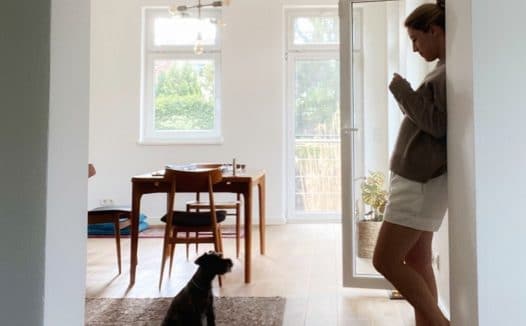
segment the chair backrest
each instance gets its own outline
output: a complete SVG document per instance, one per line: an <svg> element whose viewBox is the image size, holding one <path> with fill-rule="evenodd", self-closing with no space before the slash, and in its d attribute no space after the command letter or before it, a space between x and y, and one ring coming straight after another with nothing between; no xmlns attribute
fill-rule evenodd
<svg viewBox="0 0 526 326"><path fill-rule="evenodd" d="M222 171L218 168L200 168L189 170L168 169L168 167L165 171L164 178L169 181L174 188L174 192L208 192L214 190L210 187L222 180Z"/></svg>
<svg viewBox="0 0 526 326"><path fill-rule="evenodd" d="M188 192L195 192L193 193L205 192L209 194L209 201L211 205L211 222L213 227L215 227L217 223L216 211L214 206L213 185L219 183L222 179L222 173L220 168L200 168L189 170L182 170L166 168L164 177L170 184L170 190L167 197L167 227L170 228L172 224L172 216L175 199L175 193Z"/></svg>

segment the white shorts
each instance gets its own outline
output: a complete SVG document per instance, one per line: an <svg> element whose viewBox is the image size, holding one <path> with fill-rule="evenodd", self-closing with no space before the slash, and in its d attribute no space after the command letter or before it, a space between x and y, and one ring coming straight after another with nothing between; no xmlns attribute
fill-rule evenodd
<svg viewBox="0 0 526 326"><path fill-rule="evenodd" d="M423 183L410 180L391 172L389 193L388 200L384 215L384 220L394 224L396 224L423 231L437 232L440 226L447 210L448 203L447 180L447 173Z"/></svg>

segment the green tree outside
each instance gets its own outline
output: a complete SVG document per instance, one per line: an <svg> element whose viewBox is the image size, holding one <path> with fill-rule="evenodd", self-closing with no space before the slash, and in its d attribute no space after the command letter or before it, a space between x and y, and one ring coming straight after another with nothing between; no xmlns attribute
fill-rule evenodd
<svg viewBox="0 0 526 326"><path fill-rule="evenodd" d="M340 142L339 129L340 120L339 107L339 60L324 59L320 60L309 59L296 62L295 133L296 201L296 209L305 212L341 212Z"/></svg>
<svg viewBox="0 0 526 326"><path fill-rule="evenodd" d="M159 61L160 66L158 70L154 92L155 96L155 129L163 131L175 130L180 131L188 130L189 131L210 130L214 128L215 112L215 87L214 78L215 74L213 62L209 60L197 60L193 61L185 60L179 60L177 61Z"/></svg>
<svg viewBox="0 0 526 326"><path fill-rule="evenodd" d="M337 60L306 60L297 62L296 71L296 101L295 106L296 138L339 138L339 125L333 120L336 119L339 123L339 64Z"/></svg>

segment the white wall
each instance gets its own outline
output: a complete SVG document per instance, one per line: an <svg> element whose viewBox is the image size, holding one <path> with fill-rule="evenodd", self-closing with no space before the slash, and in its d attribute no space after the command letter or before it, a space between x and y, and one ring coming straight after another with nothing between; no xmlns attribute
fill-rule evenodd
<svg viewBox="0 0 526 326"><path fill-rule="evenodd" d="M522 248L526 248L524 207L526 172L526 130L523 125L526 120L526 106L523 93L526 88L524 78L526 50L523 33L523 26L526 3L522 0L512 0L502 3L486 0L448 1L448 76L449 138L448 148L449 166L450 216L451 310L453 325L525 325L526 289L526 264Z"/></svg>
<svg viewBox="0 0 526 326"><path fill-rule="evenodd" d="M129 204L131 195L130 178L134 175L163 168L166 163L208 161L231 162L233 157L252 168L266 169L267 175L267 218L269 223L282 222L285 214L285 150L284 73L284 27L283 6L299 4L325 4L336 5L336 0L300 1L277 1L251 0L233 1L223 12L223 17L227 25L223 30L222 71L223 145L180 145L146 146L137 144L139 132L141 45L141 5L167 5L167 0L92 0L92 52L89 159L96 165L98 175L90 180L88 201L89 207L99 206L102 199L113 199L115 203ZM165 204L163 195L150 195L142 200L142 211L151 217L158 217L163 214Z"/></svg>
<svg viewBox="0 0 526 326"><path fill-rule="evenodd" d="M80 325L84 319L85 277L86 269L86 219L89 93L89 0L52 0L51 14L50 67L49 131L48 138L47 171L46 237L45 253L44 325L49 326L72 325Z"/></svg>
<svg viewBox="0 0 526 326"><path fill-rule="evenodd" d="M0 189L0 217L1 221L0 236L0 314L3 323L9 321L9 325L41 325L43 320L45 223L46 211L46 161L48 144L47 139L49 107L49 43L50 1L8 0L2 3L4 10L0 10L0 46L1 50L0 71L1 112L0 127L1 138L0 173L3 186Z"/></svg>
<svg viewBox="0 0 526 326"><path fill-rule="evenodd" d="M4 10L0 12L0 41L1 45L0 78L2 104L0 173L3 185L0 196L0 214L2 221L0 232L0 313L2 325L46 325L55 326L83 324L85 273L85 232L88 97L88 53L89 29L87 24L89 15L88 0L69 1L65 0L10 0L2 2Z"/></svg>

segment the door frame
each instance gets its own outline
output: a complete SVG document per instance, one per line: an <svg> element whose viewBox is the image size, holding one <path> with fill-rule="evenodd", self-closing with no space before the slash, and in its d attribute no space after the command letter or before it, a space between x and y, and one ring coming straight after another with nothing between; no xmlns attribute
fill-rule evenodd
<svg viewBox="0 0 526 326"><path fill-rule="evenodd" d="M401 1L399 0L339 0L340 42L340 107L341 131L342 207L342 275L343 287L349 287L383 289L393 289L392 285L383 277L375 275L369 275L359 276L356 272L356 256L357 248L355 248L357 233L354 221L354 202L348 198L354 198L353 177L355 168L353 165L355 132L353 116L353 107L351 91L352 87L352 37L353 33L352 8L352 3L380 2Z"/></svg>

